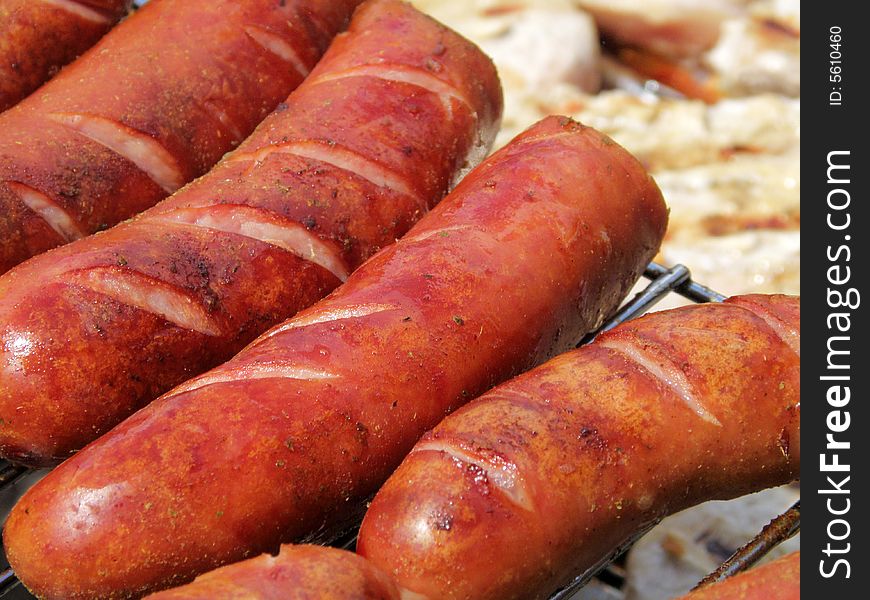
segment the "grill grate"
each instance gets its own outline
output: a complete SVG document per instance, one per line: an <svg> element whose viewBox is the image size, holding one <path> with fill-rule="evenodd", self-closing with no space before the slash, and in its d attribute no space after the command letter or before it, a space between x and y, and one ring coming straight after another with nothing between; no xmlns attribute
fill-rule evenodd
<svg viewBox="0 0 870 600"><path fill-rule="evenodd" d="M690 270L681 264L668 268L652 262L645 270L644 275L651 282L623 306L595 332L585 337L578 346L589 342L597 335L646 312L656 304L673 293L697 303L720 302L724 300L724 296L692 280ZM800 527L800 502L776 519L712 574L703 580L699 585L728 577L750 567L774 547L797 533ZM567 600L595 576L605 585L625 580L621 568L610 565L656 523L651 523L595 566L579 576L567 586L551 596L550 600ZM40 473L0 460L0 503L6 511L0 516L3 520L17 497L37 481ZM4 554L0 574L0 597L9 600L27 600L33 598L23 587L5 560ZM356 541L355 530L332 545L352 549Z"/></svg>
<svg viewBox="0 0 870 600"><path fill-rule="evenodd" d="M774 547L797 534L800 528L800 501L798 500L791 508L771 521L766 527L749 542L740 548L712 573L700 581L695 589L720 581L749 568L756 563Z"/></svg>

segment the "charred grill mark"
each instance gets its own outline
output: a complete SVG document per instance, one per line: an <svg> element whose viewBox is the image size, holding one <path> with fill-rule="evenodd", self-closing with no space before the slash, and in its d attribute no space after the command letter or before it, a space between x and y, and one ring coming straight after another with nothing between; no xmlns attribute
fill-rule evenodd
<svg viewBox="0 0 870 600"><path fill-rule="evenodd" d="M81 3L74 0L39 0L44 4L50 5L80 17L84 20L103 25L110 25L111 19L97 11Z"/></svg>
<svg viewBox="0 0 870 600"><path fill-rule="evenodd" d="M122 267L95 267L87 270L69 272L66 276L69 284L90 290L119 302L159 316L179 327L209 336L221 336L221 329L210 314L208 309L192 296L165 282Z"/></svg>
<svg viewBox="0 0 870 600"><path fill-rule="evenodd" d="M86 236L86 234L68 212L46 195L27 185L12 181L7 181L6 184L28 208L38 215L57 233L68 243Z"/></svg>
<svg viewBox="0 0 870 600"><path fill-rule="evenodd" d="M96 267L90 269L70 272L66 276L69 284L87 289L110 298L120 303L138 308L147 312L158 315L179 327L209 336L221 336L221 329L200 301L175 287L162 281L122 267Z"/></svg>
<svg viewBox="0 0 870 600"><path fill-rule="evenodd" d="M360 318L388 311L399 310L399 306L387 304L360 304L337 308L330 308L307 313L301 316L297 317L265 334L263 339L276 335L288 330L300 328L315 324L323 323L352 318Z"/></svg>
<svg viewBox="0 0 870 600"><path fill-rule="evenodd" d="M411 453L430 451L444 453L473 475L476 481L492 484L495 488L499 489L510 502L526 510L533 510L531 499L517 465L497 452L480 449L476 452L472 452L445 441L433 440L426 440L418 443Z"/></svg>
<svg viewBox="0 0 870 600"><path fill-rule="evenodd" d="M207 373L175 388L168 396L173 396L217 384L260 379L322 380L339 378L339 375L331 372L290 363L274 362L258 363L241 366L236 366L231 369L218 370Z"/></svg>
<svg viewBox="0 0 870 600"><path fill-rule="evenodd" d="M380 64L382 65L363 65L335 73L326 74L318 77L312 81L310 85L352 77L373 77L388 81L410 84L430 92L438 96L448 118L452 118L453 112L452 100L455 100L467 107L470 112L476 117L472 102L454 86L424 70L402 65Z"/></svg>
<svg viewBox="0 0 870 600"><path fill-rule="evenodd" d="M279 247L305 260L313 263L327 270L343 282L349 275L349 269L338 251L300 224L284 219L264 210L248 206L223 204L209 207L177 209L151 218L156 221L209 229L246 237Z"/></svg>
<svg viewBox="0 0 870 600"><path fill-rule="evenodd" d="M682 370L668 357L664 353L647 346L643 346L637 341L615 338L605 338L599 341L599 346L615 351L640 367L652 377L658 380L671 390L700 418L714 425L721 426L719 421L703 404Z"/></svg>
<svg viewBox="0 0 870 600"><path fill-rule="evenodd" d="M328 143L312 140L303 140L271 145L252 153L236 154L228 158L226 162L240 162L251 161L256 166L263 163L272 153L286 153L328 164L361 177L376 185L414 198L424 211L428 211L428 204L413 188L407 178L354 151L334 143Z"/></svg>
<svg viewBox="0 0 870 600"><path fill-rule="evenodd" d="M248 37L260 46L289 64L303 77L307 77L310 71L310 67L301 59L290 43L280 36L257 26L245 26L244 30Z"/></svg>
<svg viewBox="0 0 870 600"><path fill-rule="evenodd" d="M67 113L50 113L48 118L113 151L134 164L169 194L173 193L184 185L185 178L175 159L161 143L149 135L114 120L94 115Z"/></svg>
<svg viewBox="0 0 870 600"><path fill-rule="evenodd" d="M763 320L775 334L779 338L800 358L800 334L799 330L791 326L765 307L753 302L740 301L738 305L750 311Z"/></svg>
<svg viewBox="0 0 870 600"><path fill-rule="evenodd" d="M450 233L463 231L471 229L471 227L466 225L458 225L441 228L442 229L427 231L419 234L403 237L400 241L400 243L407 244L411 244L425 240L436 236L445 237L450 237Z"/></svg>

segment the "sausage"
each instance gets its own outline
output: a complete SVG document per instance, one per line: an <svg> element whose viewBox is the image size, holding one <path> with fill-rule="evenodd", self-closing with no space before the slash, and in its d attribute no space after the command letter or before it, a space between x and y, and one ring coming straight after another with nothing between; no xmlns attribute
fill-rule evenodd
<svg viewBox="0 0 870 600"><path fill-rule="evenodd" d="M400 600L399 591L389 577L360 556L344 550L314 545L283 545L277 556L263 555L211 571L196 578L192 583L148 596L148 600L212 600L216 598L235 598L253 600Z"/></svg>
<svg viewBox="0 0 870 600"><path fill-rule="evenodd" d="M52 464L74 452L146 403L190 377L226 361L261 333L323 297L374 251L393 242L446 193L451 180L492 145L501 111L501 92L494 66L474 45L409 6L395 1L381 0L361 8L350 32L339 37L309 78L235 153L204 177L131 222L31 259L0 278L0 330L5 331L0 361L7 374L0 381L0 450L5 457L32 465Z"/></svg>
<svg viewBox="0 0 870 600"><path fill-rule="evenodd" d="M710 584L689 593L677 600L800 600L800 552L796 551L770 562L716 583Z"/></svg>
<svg viewBox="0 0 870 600"><path fill-rule="evenodd" d="M564 355L485 394L426 434L376 495L362 525L356 550L394 578L400 587L427 599L541 598L613 554L638 531L669 514L709 499L726 499L791 481L799 476L800 422L799 298L782 296L743 296L719 304L701 305L652 314L601 335L593 344Z"/></svg>
<svg viewBox="0 0 870 600"><path fill-rule="evenodd" d="M35 93L0 116L0 273L36 254L108 227L148 208L204 172L243 139L308 73L334 36L344 26L357 0L153 0L105 36L97 45Z"/></svg>
<svg viewBox="0 0 870 600"><path fill-rule="evenodd" d="M38 2L31 0L0 0L0 112L4 111L32 92L60 69L94 44L130 9L133 0L45 0Z"/></svg>
<svg viewBox="0 0 870 600"><path fill-rule="evenodd" d="M333 548L311 545L283 545L278 556L264 555L217 569L199 577L192 583L148 596L148 600L209 600L217 597L228 598L243 597L248 600L264 600L274 598L290 600L325 599L346 600L362 600L399 599L401 595L394 582L385 574L359 555ZM800 596L800 552L798 551L756 568L681 596L678 600L798 600Z"/></svg>
<svg viewBox="0 0 870 600"><path fill-rule="evenodd" d="M614 309L656 251L666 229L666 210L658 188L635 159L606 137L567 118L550 117L529 129L474 170L400 241L376 254L327 298L260 337L229 362L186 383L141 410L59 467L23 496L4 527L7 556L23 583L46 598L110 597L165 587L225 563L277 548L280 542L327 538L375 492L422 433L452 410L495 384L569 347Z"/></svg>

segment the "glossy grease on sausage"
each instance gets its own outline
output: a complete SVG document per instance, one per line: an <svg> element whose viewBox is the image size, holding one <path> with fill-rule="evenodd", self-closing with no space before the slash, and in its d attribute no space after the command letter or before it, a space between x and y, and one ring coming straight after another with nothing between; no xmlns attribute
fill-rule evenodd
<svg viewBox="0 0 870 600"><path fill-rule="evenodd" d="M133 0L0 0L0 113L14 105L49 79L61 68L97 42L130 8Z"/></svg>
<svg viewBox="0 0 870 600"><path fill-rule="evenodd" d="M147 596L149 600L235 600L400 600L400 595L394 583L383 573L361 557L351 552L317 545L284 545L277 556L264 555L220 568L200 576L189 584Z"/></svg>
<svg viewBox="0 0 870 600"><path fill-rule="evenodd" d="M543 598L610 555L634 533L665 516L705 500L727 499L797 479L800 460L799 298L781 296L743 296L718 304L701 305L651 314L601 335L593 344L561 356L485 394L444 421L423 437L374 499L362 525L356 550L395 578L400 586L429 599L474 599Z"/></svg>
<svg viewBox="0 0 870 600"><path fill-rule="evenodd" d="M329 297L260 337L232 360L168 393L62 464L23 497L7 521L4 538L10 561L23 582L49 598L131 594L179 583L216 566L276 548L279 543L325 535L360 508L399 463L421 434L450 412L488 388L568 348L613 311L655 253L665 232L667 214L660 192L638 161L606 137L567 118L551 117L530 128L474 170L400 241L376 254Z"/></svg>
<svg viewBox="0 0 870 600"><path fill-rule="evenodd" d="M345 23L358 0L152 0L36 92L0 116L0 274L31 256L106 228L144 210L212 167L225 153L235 147L304 78Z"/></svg>
<svg viewBox="0 0 870 600"><path fill-rule="evenodd" d="M229 359L262 332L326 295L366 258L399 237L446 193L453 179L492 145L501 112L501 92L494 66L473 44L404 3L389 0L369 2L357 12L350 30L339 37L309 77L250 138L214 170L134 220L31 259L0 278L0 450L5 457L35 465L50 464L68 456L142 406L179 383Z"/></svg>

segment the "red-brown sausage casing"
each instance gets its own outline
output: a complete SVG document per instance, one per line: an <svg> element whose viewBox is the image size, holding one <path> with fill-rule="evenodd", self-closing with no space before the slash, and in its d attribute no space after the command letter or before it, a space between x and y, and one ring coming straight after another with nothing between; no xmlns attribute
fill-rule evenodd
<svg viewBox="0 0 870 600"><path fill-rule="evenodd" d="M133 0L0 0L0 112L4 111L32 92L61 68L97 42L130 8Z"/></svg>
<svg viewBox="0 0 870 600"><path fill-rule="evenodd" d="M0 274L33 255L107 228L148 208L207 170L253 131L254 127L303 80L349 17L358 0L152 0L36 92L0 116Z"/></svg>
<svg viewBox="0 0 870 600"><path fill-rule="evenodd" d="M434 599L471 599L542 598L612 553L635 532L666 515L705 500L731 498L798 478L800 461L799 298L781 296L745 296L725 302L656 313L618 327L586 347L564 355L493 390L451 416L423 438L373 500L360 532L358 551L395 578L401 587Z"/></svg>
<svg viewBox="0 0 870 600"><path fill-rule="evenodd" d="M148 402L179 383L229 359L262 332L325 296L365 259L402 235L446 193L453 180L491 146L501 113L501 92L494 66L473 44L407 5L387 0L370 2L359 9L348 33L340 35L312 74L240 148L209 173L133 221L31 259L0 278L0 454L27 464L49 464L69 455Z"/></svg>
<svg viewBox="0 0 870 600"><path fill-rule="evenodd" d="M328 298L260 337L232 360L166 394L67 461L24 496L6 523L5 540L9 560L24 583L48 597L102 595L164 586L226 562L328 529L374 493L420 436L452 410L501 381L567 349L617 306L658 248L666 227L666 210L658 188L637 160L605 136L567 118L551 117L530 128L472 172L403 239L371 258Z"/></svg>
<svg viewBox="0 0 870 600"><path fill-rule="evenodd" d="M192 583L148 596L148 600L213 600L219 598L234 598L251 600L400 600L400 593L390 578L359 555L334 548L312 545L284 545L277 556L263 555L220 568L198 577Z"/></svg>

